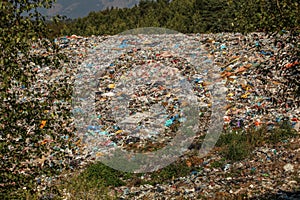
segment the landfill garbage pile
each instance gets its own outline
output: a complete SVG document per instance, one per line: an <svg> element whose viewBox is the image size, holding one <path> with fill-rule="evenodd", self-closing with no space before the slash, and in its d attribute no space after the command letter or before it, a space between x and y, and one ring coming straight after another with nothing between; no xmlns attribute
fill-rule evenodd
<svg viewBox="0 0 300 200"><path fill-rule="evenodd" d="M181 123L186 120L180 111L181 107L188 103L184 100L191 96L189 92L194 94L198 99L198 103L207 106L210 100L208 90L203 87L205 75L201 74L185 59L169 51L162 51L155 48L161 48L158 41L164 40L166 36L162 35L158 36L145 36L140 40L142 45L146 45L147 48L142 49L137 42L129 41L135 45L133 49L127 47L125 54L121 54L118 58L108 65L101 66L99 59L99 55L103 50L96 49L92 54L87 57L83 64L88 63L89 68L97 67L97 72L90 73L93 75L96 73L97 80L96 97L96 109L98 121L98 126L88 126L88 135L98 135L107 136L106 143L109 146L115 146L120 145L126 148L133 145L138 148L142 147L148 149L160 148L173 137ZM178 35L172 45L181 52L180 46L185 45L187 38L183 35ZM122 39L119 49L125 49L125 39ZM83 81L79 80L79 86L84 85ZM210 64L206 64L205 68L209 68ZM196 39L194 46L199 43ZM198 50L198 54L203 52ZM116 122L121 120L121 124ZM150 38L155 41L149 41ZM143 43L146 39L147 43ZM178 44L174 44L177 40ZM91 144L91 140L87 143ZM110 140L109 145L107 140Z"/></svg>
<svg viewBox="0 0 300 200"><path fill-rule="evenodd" d="M221 77L221 82L227 87L224 123L224 130L246 130L255 127L267 126L269 130L276 129L283 120L299 132L300 113L299 106L298 81L290 82L291 79L299 80L299 60L295 59L293 63L288 63L287 59L293 46L282 41L276 43L274 38L269 38L262 33L254 33L247 35L223 33L225 34L191 35L199 45L199 49L204 49L202 64L206 63L208 67L199 72L185 59L164 49L159 51L154 48L161 43L155 41L154 36L140 36L150 48L142 49L135 42L133 48L128 47L131 41L120 36L115 41L119 49L127 48L126 52L122 54L113 61L101 66L97 60L99 51L95 45L82 63L97 68L98 88L96 99L97 115L99 126L89 125L87 134L105 136L100 146L115 148L119 146L128 150L151 151L161 148L173 138L174 132L182 117L175 108L180 105L175 94L165 86L173 80L155 81L145 78L145 74L136 73L134 78L129 79L134 88L127 87L125 91L118 91L118 81L132 76L128 71L136 71L140 69L149 70L145 66L152 68L162 66L171 66L177 72L188 76L198 98L200 122L197 136L203 135L210 123L209 119L211 112L211 94L209 88L210 82L206 78L209 68L216 73L212 66L217 66ZM295 198L283 192L295 189L298 183L292 176L299 173L299 140L290 141L294 146L293 150L280 146L272 147L267 146L253 151L257 156L254 160L248 159L237 163L224 165L218 169L210 168L210 163L222 159L212 153L210 158L201 162L202 170L192 173L190 177L183 177L158 186L144 185L136 187L120 187L115 190L123 199L163 198L167 197L171 199L208 197L213 198L232 198L240 193L247 194L247 197L259 198L259 194L266 193L275 194L282 198ZM138 134L126 131L116 125L116 115L110 110L114 107L109 103L116 96L130 99L129 104L125 106L131 114L138 112L143 113L147 116L145 121L136 121L130 117L130 121L135 123L135 127L144 127L153 122L164 131L158 132L147 129L144 134ZM151 103L161 102L167 111L164 118L147 118ZM182 44L176 46L176 42L171 42L170 48L182 48ZM234 175L234 170L240 171L240 175ZM97 157L102 155L98 149L93 153L98 152ZM139 119L145 119L145 115L137 117ZM286 158L289 151L290 157ZM125 116L119 116L120 120ZM284 48L279 47L284 44ZM101 56L106 56L102 52ZM276 59L280 57L280 62ZM280 183L284 178L284 183Z"/></svg>
<svg viewBox="0 0 300 200"><path fill-rule="evenodd" d="M198 167L196 170L191 170L190 174L186 176L168 180L154 185L146 184L152 178L146 174L140 180L146 183L141 185L129 185L115 188L114 192L122 199L183 199L236 199L240 198L249 199L299 199L299 181L295 180L295 176L299 176L299 139L288 142L294 147L287 147L282 143L275 146L266 146L258 148L253 151L254 156L235 163L227 163L223 161L221 156L217 152L213 151L204 159L197 161L191 161L196 163ZM217 162L220 166L214 166Z"/></svg>
<svg viewBox="0 0 300 200"><path fill-rule="evenodd" d="M174 84L173 80L159 81L150 80L148 75L136 72L139 70L144 71L155 69L162 65L170 67L179 73L184 74L193 85L193 91L198 96L199 106L199 115L202 116L198 134L203 135L209 125L209 121L211 101L209 87L212 83L206 77L209 70L218 73L212 66L218 66L222 80L227 89L224 122L224 130L247 130L251 128L266 125L270 130L275 128L283 121L289 123L294 128L299 130L299 92L299 85L297 81L299 76L299 61L295 59L294 63L287 63L287 58L293 46L286 44L284 48L279 48L280 42L274 42L274 38L268 38L259 32L247 36L236 34L204 35L189 37L190 41L180 38L169 43L169 49L175 49L184 56L186 50L182 45L191 46L192 41L198 41L198 52L201 48L202 66L197 66L193 69L192 64L178 55L174 55L165 48L161 41L168 36L155 40L157 36L140 36L141 43L145 45L147 50L140 48L133 36L131 40L122 36L112 41L119 40L116 44L112 44L111 48L126 49L116 60L103 66L99 66L99 54L104 57L103 49L94 48L84 62L88 67L97 69L98 87L96 92L97 96L97 115L100 126L89 126L88 134L98 134L108 136L104 142L106 146L113 146L122 145L126 148L134 146L138 148L142 146L149 150L163 147L162 142L171 140L177 123L184 119L178 113L174 113L174 109L180 104L177 97L169 91L165 84ZM137 133L141 127L149 125L167 129L164 134L159 134L154 130L146 130L144 134L129 133L118 126L115 119L121 119L125 117L118 112L119 116L113 113L119 111L112 107L111 99L126 98L130 101L126 109L128 109L130 115L143 112L142 116L136 117L143 120L126 119L135 123ZM152 104L159 102L171 113L163 119L159 119L158 115L150 120L146 117ZM124 91L118 90L118 82L126 80L130 83ZM127 74L125 73L133 68L136 73ZM155 144L154 140L159 141L159 144ZM179 43L181 39L185 43ZM278 61L278 55L282 60ZM120 107L125 105L114 105ZM129 76L133 77L128 81ZM291 79L296 80L291 83ZM142 82L149 80L145 84ZM169 101L174 103L169 105Z"/></svg>
<svg viewBox="0 0 300 200"><path fill-rule="evenodd" d="M120 147L125 149L144 152L151 151L164 147L174 136L178 128L185 120L180 111L185 101L180 99L180 86L174 87L178 78L177 73L186 78L191 86L192 92L196 95L199 106L199 124L196 138L204 135L210 124L211 106L212 106L210 86L214 80L210 78L210 74L219 73L219 81L227 87L224 123L224 130L244 130L265 125L270 129L274 129L283 121L289 123L298 133L300 124L299 92L300 60L296 59L291 63L286 60L291 54L292 45L284 40L278 42L262 33L253 33L246 35L235 33L224 33L220 34L205 34L189 35L187 39L182 38L176 42L172 41L172 35L159 36L151 35L140 35L141 44L148 48L142 48L136 43L130 43L130 36L118 35L110 48L114 51L127 50L112 60L111 53L102 51L101 46L104 41L111 40L112 36L93 36L88 38L76 36L57 38L56 42L64 53L71 59L71 65L66 66L63 71L50 71L45 68L37 66L37 73L40 79L36 86L41 86L43 82L66 80L72 85L79 76L83 77L92 71L95 79L97 91L93 91L95 95L96 114L92 122L78 132L78 140L73 144L77 146L77 151L61 150L66 152L71 167L85 166L93 156L101 157L103 151ZM258 194L276 191L281 196L287 195L279 191L294 190L299 184L292 176L299 176L299 138L291 142L294 148L290 149L284 146L266 147L252 150L257 157L217 168L211 168L210 163L222 159L212 152L199 165L203 170L194 172L188 177L184 177L159 185L142 185L138 187L125 187L115 188L116 193L124 199L167 198L173 199L206 197L215 199L224 197L231 198L240 193L247 193L248 197L254 197ZM124 130L116 124L116 119L121 119L125 116L115 114L117 102L112 102L115 97L126 99L130 102L121 106L132 115L139 112L145 115L136 117L143 120L130 119L137 132ZM155 67L161 74L166 67L172 71L165 71L165 78L153 81L144 74L129 74L143 68L151 74L156 74ZM196 51L201 52L201 62L192 64L185 56L187 52L185 46L189 46L192 41L195 48L191 50L195 57L200 56ZM127 80L136 88L123 87L124 91L118 91L119 80ZM158 114L156 109L150 110L151 106L158 103L166 110L160 117L149 113ZM42 49L34 46L33 53L45 53ZM43 162L52 160L51 155L45 155ZM84 108L76 107L74 113L81 113ZM164 48L160 46L162 41L160 37L164 38ZM233 170L239 169L240 174L234 174ZM41 182L49 180L43 176ZM59 108L50 108L50 112ZM43 89L44 94L50 91ZM171 53L175 48L177 53ZM109 61L101 66L105 60ZM95 136L95 141L90 140ZM85 88L87 92L91 88ZM138 130L142 127L143 131ZM171 75L176 77L172 79Z"/></svg>
<svg viewBox="0 0 300 200"><path fill-rule="evenodd" d="M111 141L115 141L116 145L133 145L138 146L139 144L146 145L155 140L160 144L156 144L160 149L165 141L172 138L172 134L176 133L176 122L180 127L180 122L184 120L184 118L180 117L178 96L175 95L174 87L170 89L164 86L169 83L164 83L165 80L172 82L171 78L179 78L175 75L180 73L179 69L177 70L176 66L180 66L185 73L191 73L192 69L186 70L186 64L178 58L174 58L170 61L163 57L157 52L138 52L138 49L136 53L131 53L127 56L120 59L121 62L116 65L112 64L100 82L99 86L99 109L97 104L96 107L101 115L100 124L105 124L106 121L115 122L115 123L107 126L107 133L112 133ZM117 126L112 112L110 106L105 103L108 95L119 95L112 92L108 93L101 93L101 91L109 91L115 88L116 77L113 75L118 72L118 68L122 69L129 63L139 63L142 65L136 65L132 71L136 73L127 74L127 78L131 76L130 81L135 80L135 84L136 88L130 88L130 85L126 85L127 89L122 93L123 99L126 94L130 100L128 109L130 115L137 112L141 113L151 112L150 106L157 103L162 102L160 105L167 109L165 113L159 113L152 107L154 116L150 115L147 113L146 116L135 115L135 119L131 118L127 119L121 123L134 124L138 124L137 129L134 127L127 127L127 133L119 127ZM153 77L148 78L148 82L144 83L145 79L145 75L141 74L146 71L152 73L161 73L162 80L158 81L153 80ZM164 66L173 67L174 71L172 75L168 76L169 71L164 71ZM140 134L141 132L138 128L142 127L149 127L144 130L144 134ZM152 59L145 58L145 55L154 55ZM162 134L154 129L165 129ZM158 116L165 114L166 116L161 118ZM131 133L130 129L135 130L135 133ZM151 72L151 69L156 69L155 71ZM113 128L116 130L109 130L109 128ZM155 65L155 61L160 63ZM195 69L193 74L189 76L195 75ZM162 76L162 72L167 74ZM115 116L117 119L121 116ZM139 69L141 73L137 73ZM108 110L108 114L104 112ZM171 117L167 118L170 114Z"/></svg>

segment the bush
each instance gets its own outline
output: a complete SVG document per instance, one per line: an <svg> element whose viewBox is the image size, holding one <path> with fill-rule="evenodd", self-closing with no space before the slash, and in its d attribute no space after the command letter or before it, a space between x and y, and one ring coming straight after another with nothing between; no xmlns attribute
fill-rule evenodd
<svg viewBox="0 0 300 200"><path fill-rule="evenodd" d="M48 66L47 75L53 70L57 70L62 69L63 65L67 63L63 54L60 54L56 45L44 37L48 31L45 27L45 19L38 11L39 7L48 8L52 6L53 1L49 0L39 0L37 1L1 1L0 4L0 45L1 49L0 56L0 65L1 69L0 78L0 163L0 194L1 199L22 199L27 194L20 192L26 187L27 193L34 193L37 189L37 182L41 175L50 176L58 173L64 168L68 167L68 162L65 158L68 154L65 150L73 151L75 147L71 146L73 135L73 131L70 127L71 120L70 105L71 91L64 80L60 80L52 82L39 82L40 77L38 72ZM46 92L42 92L42 86Z"/></svg>

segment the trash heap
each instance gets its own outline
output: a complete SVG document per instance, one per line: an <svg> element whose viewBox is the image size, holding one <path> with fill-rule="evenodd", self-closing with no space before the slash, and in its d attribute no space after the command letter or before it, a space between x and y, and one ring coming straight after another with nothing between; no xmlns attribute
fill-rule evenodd
<svg viewBox="0 0 300 200"><path fill-rule="evenodd" d="M201 55L208 58L206 62L212 62L220 68L221 75L228 89L227 94L228 104L226 108L226 116L224 116L224 121L226 125L232 128L246 128L252 125L261 125L265 123L271 126L275 123L287 118L289 119L293 127L295 127L299 114L299 98L296 92L299 85L289 83L289 80L296 79L299 75L299 61L296 60L292 63L288 63L287 59L293 47L289 44L284 44L284 40L276 43L274 38L268 38L264 33L253 33L246 36L241 34L223 33L225 34L211 34L193 35L194 39L199 41L199 48L204 48L208 55ZM103 41L111 36L85 38L74 35L70 37L63 37L55 40L63 50L71 58L79 64L84 60L80 58L89 54L88 59L97 58L96 51L97 47ZM123 64L123 69L139 62L150 62L148 55L153 57L153 62L160 62L158 58L161 60L171 60L168 65L173 65L177 67L184 64L180 55L173 56L171 52L167 53L162 50L154 52L145 52L140 49L133 48L126 53L120 56L119 61L115 61L120 68ZM111 82L115 81L115 63L109 63L103 71L100 70L99 66L95 66L99 72L100 86L103 91L114 90L115 83L108 84L106 89L105 80L110 79ZM125 40L121 36L117 42L113 45L121 48L125 48L126 44ZM158 42L147 41L145 37L144 43L151 47L159 46ZM199 87L207 85L204 79L195 78L195 82L199 83ZM97 61L93 60L84 61L90 65L97 65ZM112 93L99 91L107 97ZM177 46L171 43L169 49L175 48ZM177 47L176 51L180 50L181 47ZM277 56L282 59L278 62ZM162 51L166 54L159 55ZM38 50L34 53L41 53Z"/></svg>
<svg viewBox="0 0 300 200"><path fill-rule="evenodd" d="M190 93L196 95L199 108L199 122L197 132L197 137L205 134L210 124L211 107L213 103L211 95L211 86L215 80L226 86L226 98L224 122L223 128L227 131L240 130L246 131L250 128L266 126L271 130L283 122L290 124L293 128L299 131L300 110L299 105L299 82L290 80L300 80L299 58L290 63L291 51L295 47L281 36L282 40L278 42L275 37L269 37L262 33L253 33L246 35L235 33L223 33L219 34L199 34L176 37L172 35L139 35L139 44L131 35L82 37L78 36L62 37L55 40L62 50L71 60L71 64L65 66L63 71L51 71L46 67L36 66L40 81L36 82L36 87L40 87L44 82L66 80L72 85L77 79L95 83L92 88L80 88L95 94L93 102L96 109L96 114L91 122L82 118L84 124L81 129L77 129L78 140L76 140L77 151L73 152L63 149L68 155L69 163L72 167L83 166L87 163L90 155L102 157L102 151L119 147L140 152L154 151L165 146L174 136L180 124L186 120L180 109L185 106L184 97L189 97ZM158 198L176 195L183 196L187 198L195 198L195 193L200 193L204 196L213 197L214 192L235 194L241 191L230 189L232 185L241 185L244 180L229 176L224 178L227 170L222 169L213 169L209 167L210 160L206 160L203 166L203 171L194 173L190 176L171 181L169 185L143 185L137 188L120 188L116 189L125 199L133 196L137 199L148 197ZM285 160L285 149L277 149L276 156L271 149L258 150L254 150L263 163L259 166L254 166L249 159L226 168L240 168L247 175L249 169L255 170L270 167L264 155L270 154L271 159L279 157L281 163L294 163L273 171L266 171L255 172L256 176L248 176L254 183L243 187L253 189L264 180L268 180L266 189L275 188L272 172L277 174L273 177L278 177L281 170L286 171L286 175L298 170L296 158ZM127 119L131 124L128 130L124 129L125 120L121 128L117 122L125 118L124 111L128 114ZM46 53L37 46L33 46L33 53ZM81 113L85 108L75 107L74 113ZM294 184L293 180L289 179L285 187ZM45 155L43 162L51 159L51 155ZM156 72L160 73L157 79L151 78ZM182 79L187 80L183 85L177 81ZM78 83L83 87L91 85L84 83ZM59 108L49 108L49 113ZM199 58L196 63L191 60ZM42 92L48 93L45 87ZM217 74L217 79L211 78ZM218 160L219 156L211 159ZM146 70L149 74L143 74ZM125 81L127 85L121 85Z"/></svg>
<svg viewBox="0 0 300 200"><path fill-rule="evenodd" d="M129 183L128 185L114 188L112 195L117 194L120 199L180 199L184 198L189 199L236 199L240 198L251 199L283 199L294 200L299 199L299 183L295 176L299 176L299 151L299 138L288 142L294 147L289 147L283 143L277 145L260 147L253 150L253 157L232 163L228 163L214 150L209 156L199 161L196 168L192 168L189 174L183 177L179 177L168 180L165 180L161 183L151 184L151 174L143 174L139 180L145 184L139 184Z"/></svg>
<svg viewBox="0 0 300 200"><path fill-rule="evenodd" d="M101 156L106 147L114 147L121 146L125 149L140 151L148 151L163 147L174 137L178 128L186 119L180 108L189 106L189 103L194 103L199 109L208 111L211 104L209 90L203 86L209 83L203 81L208 77L212 79L211 75L214 70L208 54L199 48L199 40L182 34L175 35L162 35L116 36L109 38L98 46L92 49L80 67L80 72L77 76L77 90L83 94L77 97L82 106L76 107L76 111L79 115L77 124L84 125L79 134L87 145L88 151ZM95 94L95 100L96 116L87 119L85 114L93 108L86 109L94 102L87 103L89 96L85 94L89 87ZM203 123L198 125L199 131L206 128ZM199 117L210 117L201 113ZM194 65L190 63L191 59Z"/></svg>
<svg viewBox="0 0 300 200"><path fill-rule="evenodd" d="M222 83L227 87L224 122L224 131L246 130L266 126L270 130L275 129L285 123L299 131L300 112L299 107L299 83L293 80L299 80L299 62L297 58L291 63L293 45L284 40L285 36L281 36L282 40L278 42L275 37L269 37L262 33L253 33L246 35L235 33L223 33L221 34L206 34L189 36L189 40L196 41L198 46L192 50L201 51L201 55L192 53L186 56L186 50L183 45L189 46L189 41L172 41L167 48L163 47L162 42L155 40L156 35L140 35L140 42L148 48L141 48L137 42L129 36L118 36L108 48L122 52L114 60L110 57L113 52L106 52L101 49L102 44L93 44L92 48L88 50L81 67L96 68L93 74L97 76L96 103L96 124L90 124L81 136L82 138L91 136L95 137L98 143L94 143L94 148L87 151L101 157L106 148L122 148L141 152L154 151L165 146L174 136L178 127L184 120L184 116L180 116L180 102L171 87L167 88L174 83L167 72L163 79L154 81L146 74L138 73L139 69L153 73L152 69L163 66L172 68L177 73L186 77L190 84L199 104L199 124L196 138L205 134L210 122L212 100L210 87L215 80ZM250 159L232 164L224 163L221 168L213 169L211 164L222 159L214 154L210 159L204 159L201 165L203 170L192 173L190 177L184 177L171 181L167 184L155 185L143 185L136 187L124 187L116 188L116 192L125 199L159 198L179 196L189 198L200 198L196 195L214 198L231 197L249 189L248 197L254 197L259 194L277 191L277 194L288 198L288 194L279 191L294 188L298 181L293 180L291 175L298 170L296 152L291 150L293 157L287 160L285 156L290 150L279 146L274 147L263 147L253 151L262 164L255 163ZM129 116L135 116L126 121L135 124L128 129L137 131L128 132L116 124L126 117L119 112L118 106L129 112ZM165 108L166 113L158 113L158 109L151 110L150 106L157 103ZM277 186L281 171L288 177L283 185ZM234 177L227 174L237 169L243 172L242 178ZM201 56L202 61L193 65L187 57ZM127 99L129 104L119 105L113 99ZM160 128L161 132L151 129L147 129L147 125ZM209 74L219 73L216 80L212 79ZM150 115L149 112L162 114L162 119L157 115ZM279 164L279 168L273 168L275 161ZM119 84L126 80L128 85ZM297 140L290 142L297 146ZM91 144L95 141L88 140L87 144ZM164 40L168 40L170 36L164 36ZM112 39L108 35L105 40ZM71 42L79 40L73 38ZM139 130L144 127L144 132ZM172 52L176 48L176 53ZM103 64L103 60L108 62Z"/></svg>
<svg viewBox="0 0 300 200"><path fill-rule="evenodd" d="M275 44L274 39L265 37L266 35L259 33L253 33L247 36L237 34L215 35L203 36L208 38L201 40L206 44L207 50L211 52L214 56L216 65L220 66L222 72L222 76L226 81L226 86L228 90L227 98L228 102L226 109L226 116L224 116L225 128L233 129L246 129L252 126L260 126L264 124L272 128L277 123L285 119L290 121L291 125L297 129L296 125L299 118L299 96L297 92L298 85L289 83L290 78L299 77L299 60L288 64L286 60L277 61L276 57L282 54L287 58L291 48L288 43L283 51L277 46L280 44ZM298 69L290 70L293 66Z"/></svg>
<svg viewBox="0 0 300 200"><path fill-rule="evenodd" d="M228 33L224 34L194 35L164 43L162 38L167 41L168 35L161 37L154 35L148 36L140 34L138 43L134 36L119 36L111 41L108 48L114 49L106 58L100 45L91 50L81 66L94 69L97 77L96 100L98 126L88 126L88 134L98 134L107 136L106 141L101 141L107 146L124 146L125 148L143 146L144 150L155 149L163 147L163 143L170 141L176 132L176 127L184 119L176 109L181 103L176 96L171 93L165 84L173 85L174 81L166 79L169 75L156 74L164 78L158 81L151 80L151 76L141 71L151 71L150 73L161 73L163 68L173 69L176 74L180 74L187 79L192 86L194 94L198 97L200 122L198 134L203 135L208 128L212 102L211 93L209 87L212 83L208 73L220 73L220 77L216 80L224 84L227 89L224 122L224 130L241 130L246 131L251 128L256 127L267 126L269 130L273 129L284 122L299 130L299 95L297 91L300 85L296 83L291 84L290 80L299 78L299 60L289 64L284 58L280 61L276 60L283 55L287 58L292 48L290 44L285 44L284 49L280 48L281 43L272 38L268 38L262 33L253 33L246 36L239 34ZM136 127L129 128L130 130L135 129L136 133L130 133L118 126L117 121L126 118L119 111L121 106L124 111L129 111L129 121L134 121ZM164 115L165 119L161 119L157 116L145 117L151 112L150 106L159 102L167 111ZM195 58L194 51L199 50L202 60L194 66L187 58L186 53L187 49L191 51L190 58ZM159 133L154 130L147 130L142 134L136 134L140 128L150 124L166 130ZM129 105L118 105L111 103L114 99L119 99L118 104L125 99L129 101ZM122 52L113 60L110 55L117 51ZM103 60L112 62L108 63L100 62L99 57ZM125 86L117 83L127 81ZM133 119L133 114L139 120ZM157 68L157 72L150 70ZM194 47L195 40L198 46ZM154 140L159 142L155 145ZM117 88L122 86L122 90Z"/></svg>

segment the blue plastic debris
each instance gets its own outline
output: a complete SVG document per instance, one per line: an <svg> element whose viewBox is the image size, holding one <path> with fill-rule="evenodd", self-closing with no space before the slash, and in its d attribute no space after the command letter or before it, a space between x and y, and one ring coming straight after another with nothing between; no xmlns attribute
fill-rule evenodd
<svg viewBox="0 0 300 200"><path fill-rule="evenodd" d="M281 118L279 117L277 117L276 120L277 123L281 121Z"/></svg>
<svg viewBox="0 0 300 200"><path fill-rule="evenodd" d="M202 81L204 79L200 78L197 78L193 81L196 83L198 83Z"/></svg>
<svg viewBox="0 0 300 200"><path fill-rule="evenodd" d="M88 63L86 66L90 68L94 66L94 64L92 63Z"/></svg>
<svg viewBox="0 0 300 200"><path fill-rule="evenodd" d="M271 52L267 52L262 50L261 53L262 54L264 55L268 55L272 56L274 54Z"/></svg>
<svg viewBox="0 0 300 200"><path fill-rule="evenodd" d="M120 130L120 127L115 125L112 127L116 130Z"/></svg>
<svg viewBox="0 0 300 200"><path fill-rule="evenodd" d="M179 116L177 113L175 116L171 117L171 119L172 121L176 120Z"/></svg>
<svg viewBox="0 0 300 200"><path fill-rule="evenodd" d="M198 171L193 171L192 170L191 175L197 175L198 173Z"/></svg>
<svg viewBox="0 0 300 200"><path fill-rule="evenodd" d="M128 41L129 40L124 40L120 43L122 44L118 47L121 48L125 48L129 45L127 43Z"/></svg>
<svg viewBox="0 0 300 200"><path fill-rule="evenodd" d="M74 113L83 113L83 110L80 108L76 108L71 111Z"/></svg>
<svg viewBox="0 0 300 200"><path fill-rule="evenodd" d="M90 125L89 127L88 125L88 130L101 130L102 126L94 126Z"/></svg>
<svg viewBox="0 0 300 200"><path fill-rule="evenodd" d="M165 123L165 126L169 127L170 126L173 124L173 120L172 119L168 119Z"/></svg>
<svg viewBox="0 0 300 200"><path fill-rule="evenodd" d="M224 44L223 43L220 47L221 50L227 49L227 46Z"/></svg>
<svg viewBox="0 0 300 200"><path fill-rule="evenodd" d="M99 135L108 135L108 132L106 131L99 131Z"/></svg>

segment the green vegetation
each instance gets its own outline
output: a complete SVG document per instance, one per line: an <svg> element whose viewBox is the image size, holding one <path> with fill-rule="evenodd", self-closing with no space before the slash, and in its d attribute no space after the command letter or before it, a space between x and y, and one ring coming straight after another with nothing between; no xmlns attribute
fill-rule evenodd
<svg viewBox="0 0 300 200"><path fill-rule="evenodd" d="M47 196L51 196L55 199L60 199L60 197L67 196L72 199L116 199L117 195L116 191L113 190L114 187L123 186L138 186L144 184L154 185L165 183L177 178L191 175L192 171L202 172L201 162L197 164L193 163L190 167L186 163L187 160L181 160L155 172L139 174L128 173L115 170L101 163L90 164L88 167L81 172L77 172L69 174L67 173L66 177L59 180L42 195ZM247 133L238 132L223 134L217 142L218 153L222 155L221 160L216 160L210 163L210 168L223 168L226 163L242 160L249 157L254 149L265 144L273 144L287 140L293 137L300 137L291 129L277 129L267 134L267 128L263 127L260 129L251 131ZM23 190L18 191L29 199L38 199L39 195L35 194L31 194ZM241 171L235 169L225 176L238 177L241 175ZM295 176L295 180L299 180L299 177ZM275 133L276 137L272 136Z"/></svg>
<svg viewBox="0 0 300 200"><path fill-rule="evenodd" d="M1 49L0 54L0 134L0 199L22 199L30 193L35 193L37 185L37 177L44 174L50 176L58 173L67 166L64 152L59 149L74 149L71 145L72 141L73 131L66 128L70 126L70 112L62 102L70 102L72 91L66 85L66 81L58 81L50 83L44 83L43 87L50 91L46 97L34 84L38 81L37 71L45 66L49 67L49 71L54 70L60 70L66 61L64 55L60 54L57 47L46 38L47 29L44 19L37 10L40 7L50 8L53 2L49 0L41 0L37 1L0 1L0 45ZM32 52L32 45L44 50L44 54ZM62 136L69 137L70 141L66 141ZM51 161L46 159L51 154ZM26 186L26 194L22 192ZM56 119L64 119L64 121L59 121ZM52 110L55 106L58 110Z"/></svg>
<svg viewBox="0 0 300 200"><path fill-rule="evenodd" d="M135 174L122 172L114 170L107 166L101 163L92 164L86 169L81 173L72 176L72 178L62 180L56 188L61 188L61 191L65 190L70 195L71 199L112 199L116 198L116 194L112 192L112 188L118 186L126 185L127 186L133 185L138 186L142 184L148 184L152 185L161 184L172 179L173 178L177 178L183 176L189 176L191 169L187 165L180 162L176 162L164 168L152 173L140 174ZM149 180L141 179L142 176L150 178Z"/></svg>
<svg viewBox="0 0 300 200"><path fill-rule="evenodd" d="M145 184L155 185L165 183L177 178L191 175L191 171L202 171L201 162L192 163L191 167L187 165L186 161L196 158L187 158L187 160L183 160L177 161L166 167L155 172L139 174L126 173L114 170L101 163L92 164L80 174L74 176L70 179L63 180L59 187L61 190L65 189L70 193L71 197L92 198L99 199L99 195L104 199L109 199L117 196L115 193L111 193L111 187L126 185L127 187ZM269 132L266 127L262 127L257 130L252 130L247 133L241 132L226 133L222 134L217 144L218 152L223 157L219 160L216 160L210 163L210 168L223 168L227 162L228 163L242 160L250 157L253 150L257 147L263 146L265 144L275 144L299 136L294 130L289 127L282 127ZM237 170L237 169L228 173L228 176L240 176L241 171ZM299 178L295 176L295 181Z"/></svg>
<svg viewBox="0 0 300 200"><path fill-rule="evenodd" d="M70 178L61 180L60 184L56 186L61 189L61 191L65 190L65 193L69 193L71 199L103 199L112 199L116 196L114 194L110 194L111 190L110 187L116 187L121 186L126 184L126 180L132 177L133 175L129 173L125 173L120 171L115 170L101 163L97 163L89 166L81 173L73 174Z"/></svg>
<svg viewBox="0 0 300 200"><path fill-rule="evenodd" d="M300 6L299 1L295 0L285 0L281 1L277 0L266 1L258 0L249 0L245 1L243 0L241 1L229 1L229 4L233 6L236 14L235 15L236 18L234 23L236 24L238 30L242 32L263 31L280 31L284 29L292 29L299 28L300 18L299 14L300 12Z"/></svg>
<svg viewBox="0 0 300 200"><path fill-rule="evenodd" d="M126 173L116 170L113 169L101 163L96 163L98 164L91 165L87 168L85 172L78 177L90 180L95 181L96 185L98 184L102 184L105 186L111 186L115 187L123 185L126 183L119 178L122 176L126 179L131 177L131 175L130 173Z"/></svg>
<svg viewBox="0 0 300 200"><path fill-rule="evenodd" d="M222 158L221 160L212 162L210 165L212 168L220 168L224 167L226 160L226 158Z"/></svg>
<svg viewBox="0 0 300 200"><path fill-rule="evenodd" d="M295 130L288 126L284 125L280 127L271 131L268 131L267 127L264 126L258 129L259 130L252 129L247 132L236 131L229 133L222 134L219 139L216 145L218 147L222 147L220 152L222 156L228 160L235 161L242 160L249 156L255 147L259 147L265 144L275 144L296 136L298 135Z"/></svg>
<svg viewBox="0 0 300 200"><path fill-rule="evenodd" d="M151 185L153 185L160 184L164 182L172 180L172 178L177 178L187 176L190 174L191 168L190 168L183 162L176 162L169 165L164 168L159 170L156 172L150 173L151 180L149 181L144 182Z"/></svg>
<svg viewBox="0 0 300 200"><path fill-rule="evenodd" d="M243 0L239 1L225 0L175 0L171 1L165 0L141 0L139 4L131 8L107 8L106 10L97 12L91 12L88 16L73 20L62 20L59 25L52 27L57 35L69 35L74 34L86 36L93 35L112 34L117 34L130 29L145 27L162 27L178 31L184 33L230 32L276 31L280 31L284 29L289 29L299 28L300 17L299 13L300 9L300 3L296 0L287 0L279 1L273 0L269 1L255 0Z"/></svg>

